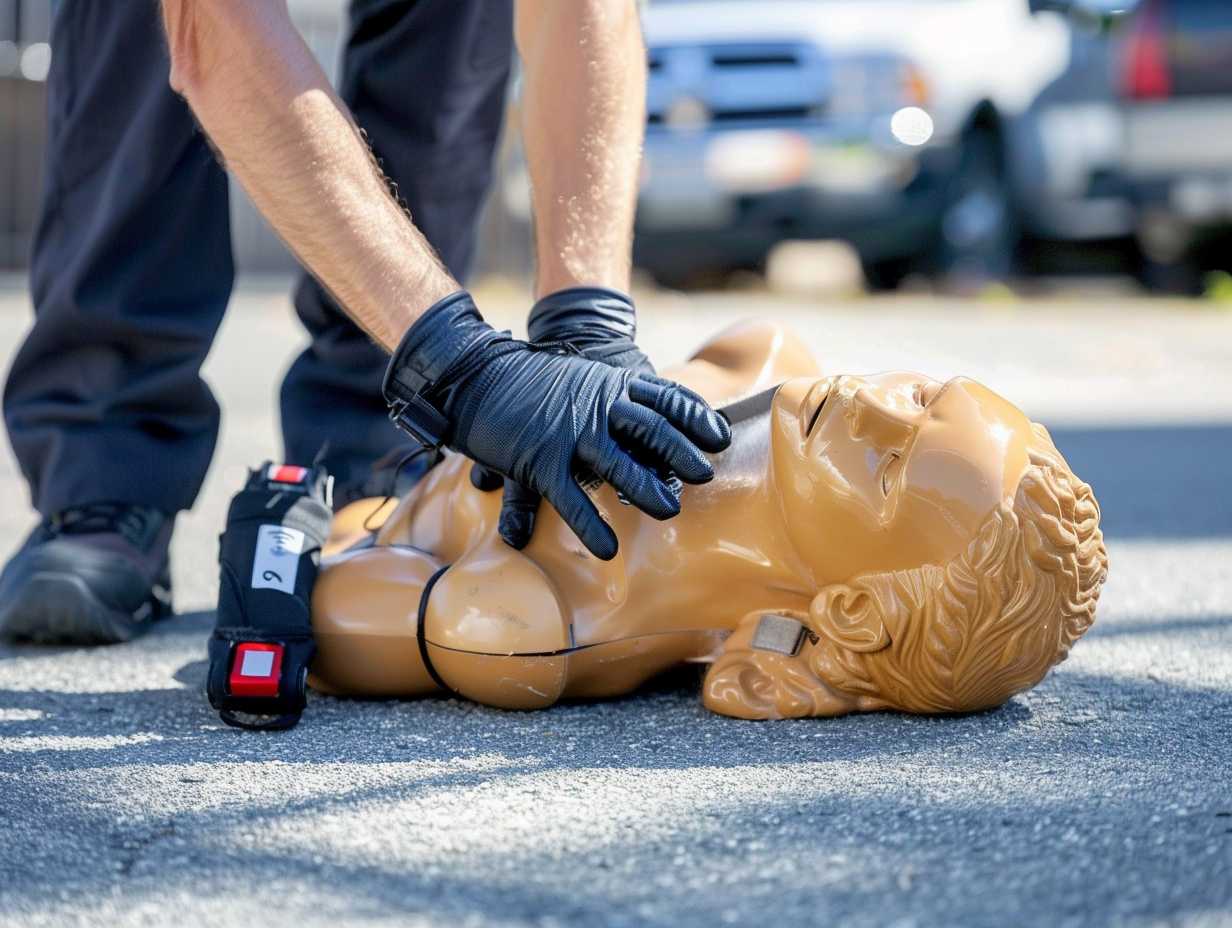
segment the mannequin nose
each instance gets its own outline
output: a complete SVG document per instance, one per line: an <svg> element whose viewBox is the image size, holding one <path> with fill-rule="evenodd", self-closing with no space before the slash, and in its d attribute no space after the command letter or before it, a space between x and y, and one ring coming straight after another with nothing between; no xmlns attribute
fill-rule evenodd
<svg viewBox="0 0 1232 928"><path fill-rule="evenodd" d="M918 425L917 415L888 403L866 387L861 387L852 394L852 405L854 413L851 429L854 437L867 439L880 446L901 449L909 445Z"/></svg>

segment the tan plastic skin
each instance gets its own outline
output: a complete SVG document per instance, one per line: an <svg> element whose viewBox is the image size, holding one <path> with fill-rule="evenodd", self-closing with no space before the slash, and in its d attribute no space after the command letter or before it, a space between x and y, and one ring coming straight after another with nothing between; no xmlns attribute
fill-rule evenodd
<svg viewBox="0 0 1232 928"><path fill-rule="evenodd" d="M821 717L890 707L919 713L984 709L1037 682L1090 624L1107 565L1093 496L1069 471L1041 427L989 389L963 377L943 383L912 373L824 377L800 341L778 325L759 321L734 327L714 338L683 367L666 372L720 406L780 384L767 412L735 424L731 449L713 458L717 477L708 485L684 488L681 515L661 523L620 502L610 487L596 483L587 492L619 536L620 552L608 563L592 557L549 506L541 506L534 538L524 551L513 551L496 534L501 494L472 488L468 460L451 454L401 501L373 536L363 530L380 501L360 501L340 514L312 601L318 652L311 681L321 691L354 696L417 697L449 692L488 705L513 709L544 708L561 699L612 697L630 692L652 676L684 661L710 662L702 694L709 709L741 718ZM439 572L421 613L422 591Z"/></svg>

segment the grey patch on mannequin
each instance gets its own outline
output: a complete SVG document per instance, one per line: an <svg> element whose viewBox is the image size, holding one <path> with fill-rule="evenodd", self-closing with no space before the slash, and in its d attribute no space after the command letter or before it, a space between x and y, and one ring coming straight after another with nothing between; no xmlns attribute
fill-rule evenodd
<svg viewBox="0 0 1232 928"><path fill-rule="evenodd" d="M806 634L806 627L797 620L781 615L766 614L761 617L750 644L752 649L777 653L793 657L798 653Z"/></svg>

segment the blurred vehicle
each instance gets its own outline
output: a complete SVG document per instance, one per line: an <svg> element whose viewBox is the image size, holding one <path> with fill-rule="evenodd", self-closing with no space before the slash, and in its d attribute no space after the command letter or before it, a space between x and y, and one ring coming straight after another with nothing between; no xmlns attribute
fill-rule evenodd
<svg viewBox="0 0 1232 928"><path fill-rule="evenodd" d="M1143 275L1148 286L1191 293L1201 290L1203 269L1229 266L1227 247L1232 243L1232 3L1227 0L1143 0L1119 41L1118 53L1124 114L1124 165L1135 207L1135 226L1144 258Z"/></svg>
<svg viewBox="0 0 1232 928"><path fill-rule="evenodd" d="M1041 88L1021 115L1006 121L1006 152L1015 201L1018 229L1036 266L1052 270L1075 266L1090 270L1101 254L1115 270L1129 269L1139 259L1135 239L1135 214L1123 164L1124 132L1116 75L1114 34L1135 0L1030 0L1028 9L1042 17L1066 23L1068 46L1066 66L1056 77Z"/></svg>
<svg viewBox="0 0 1232 928"><path fill-rule="evenodd" d="M645 20L649 50L648 121L635 242L635 262L665 284L681 284L713 271L759 266L775 244L786 239L842 238L852 242L874 274L885 263L915 253L932 240L952 155L941 146L926 146L933 131L923 80L902 56L878 50L842 54L825 52L796 26L766 23L753 8L715 16L691 4L669 12L687 18L682 24L652 8Z"/></svg>
<svg viewBox="0 0 1232 928"><path fill-rule="evenodd" d="M1120 136L1117 107L1108 75L1108 41L1100 31L1077 28L1075 17L1039 15L1026 0L786 0L755 2L689 0L650 6L644 18L650 61L645 173L639 207L635 261L666 282L677 283L703 271L760 265L773 244L791 238L843 238L855 245L872 286L893 287L910 272L998 279L1010 271L1019 235L1076 241L1130 236L1134 214L1118 171ZM1076 0L1064 6L1095 19L1113 0Z"/></svg>

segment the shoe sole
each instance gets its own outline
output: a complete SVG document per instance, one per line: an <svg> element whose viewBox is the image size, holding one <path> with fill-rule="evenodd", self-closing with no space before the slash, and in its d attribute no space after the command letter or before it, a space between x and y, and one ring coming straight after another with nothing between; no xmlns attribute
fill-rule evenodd
<svg viewBox="0 0 1232 928"><path fill-rule="evenodd" d="M109 607L95 595L81 577L63 572L41 571L31 575L11 601L0 604L0 638L27 641L39 644L108 644L128 641L147 630L154 621L171 612L163 591L156 588L136 612L126 612Z"/></svg>

